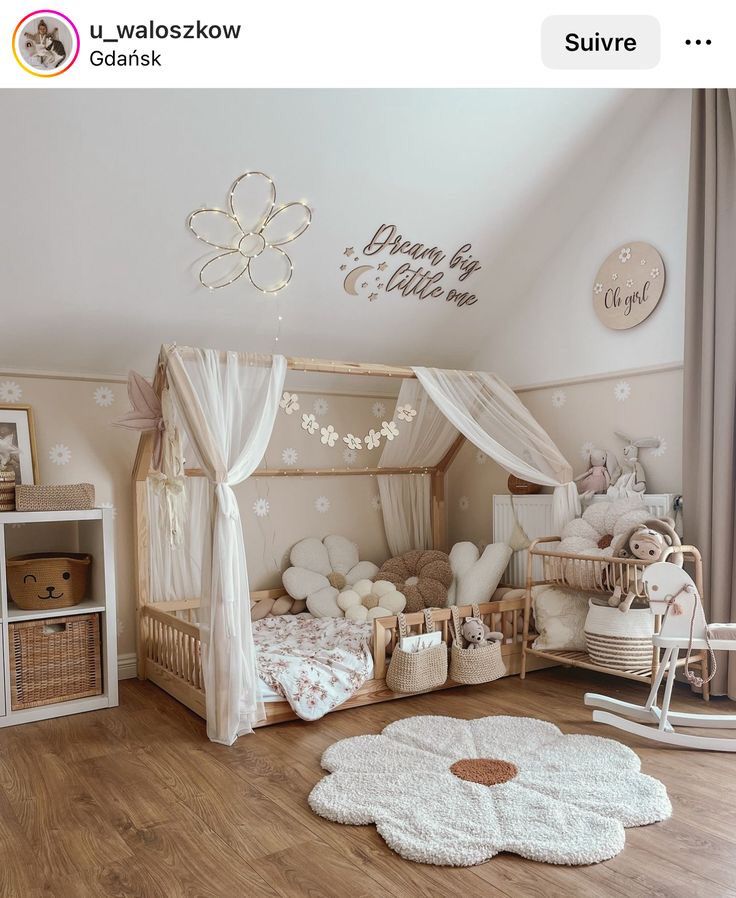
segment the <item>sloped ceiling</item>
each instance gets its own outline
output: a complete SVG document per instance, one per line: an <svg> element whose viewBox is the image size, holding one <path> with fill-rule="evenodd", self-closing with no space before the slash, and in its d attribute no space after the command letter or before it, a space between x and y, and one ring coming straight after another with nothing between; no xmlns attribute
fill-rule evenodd
<svg viewBox="0 0 736 898"><path fill-rule="evenodd" d="M2 368L119 375L131 367L150 372L161 341L352 360L467 367L483 348L500 338L506 303L537 258L547 258L551 236L533 228L522 258L514 263L509 257L509 238L524 234L541 197L548 203L562 173L584 164L591 184L605 181L612 155L623 151L632 134L626 127L613 128L602 158L585 156L613 116L630 116L634 126L657 100L656 92L519 90L466 91L74 91L3 91L0 100L5 131L0 151L2 187L3 316L0 336ZM243 281L213 293L199 286L196 273L208 256L186 228L187 215L199 206L224 206L231 182L246 170L261 170L274 177L280 201L304 199L314 208L311 228L288 248L295 268L291 284L275 297L264 297ZM408 240L442 248L448 257L467 242L482 266L460 286L479 297L473 306L459 308L441 299L419 300L381 292L375 301L345 293L341 264L359 264L343 250L353 246L362 264L361 249L383 223L393 224ZM444 263L446 287L459 286ZM405 259L392 258L387 273Z"/></svg>

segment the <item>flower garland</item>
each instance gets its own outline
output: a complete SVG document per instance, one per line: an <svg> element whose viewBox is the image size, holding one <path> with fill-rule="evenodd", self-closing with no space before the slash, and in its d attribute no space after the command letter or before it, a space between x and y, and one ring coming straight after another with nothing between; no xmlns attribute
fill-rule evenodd
<svg viewBox="0 0 736 898"><path fill-rule="evenodd" d="M342 436L342 441L347 447L346 451L366 450L373 450L379 448L382 440L393 441L399 434L399 428L394 420L389 421L383 420L379 430L372 428L363 438L350 433ZM302 413L301 428L310 435L316 435L319 431L320 442L331 448L340 440L341 436L332 424L321 426L314 413ZM279 404L285 414L291 415L300 410L298 394L284 392ZM417 410L408 405L398 406L396 415L398 419L410 424L417 415Z"/></svg>

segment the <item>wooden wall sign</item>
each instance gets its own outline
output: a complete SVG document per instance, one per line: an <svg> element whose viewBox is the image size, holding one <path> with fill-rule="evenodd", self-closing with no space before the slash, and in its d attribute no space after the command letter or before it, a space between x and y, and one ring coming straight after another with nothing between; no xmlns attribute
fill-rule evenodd
<svg viewBox="0 0 736 898"><path fill-rule="evenodd" d="M340 268L343 278L343 288L349 296L365 296L372 303L384 294L394 293L403 297L425 300L441 300L457 308L471 308L479 299L466 282L482 268L481 263L474 257L472 244L468 242L448 251L435 245L429 246L405 237L394 224L384 224L379 226L362 249L356 249L356 244L346 247L343 254L350 262L343 261ZM446 276L455 283L448 284L444 281Z"/></svg>
<svg viewBox="0 0 736 898"><path fill-rule="evenodd" d="M593 302L598 317L607 327L618 330L631 328L643 322L654 310L662 296L665 280L665 270L662 258L656 249L649 244L641 242L628 242L621 245L611 253L599 269L593 284Z"/></svg>

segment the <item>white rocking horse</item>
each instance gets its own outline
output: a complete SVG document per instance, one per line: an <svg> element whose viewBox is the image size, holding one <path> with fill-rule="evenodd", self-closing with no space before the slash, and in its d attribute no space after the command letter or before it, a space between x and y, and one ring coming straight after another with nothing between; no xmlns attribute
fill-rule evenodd
<svg viewBox="0 0 736 898"><path fill-rule="evenodd" d="M593 720L616 727L630 733L667 744L695 749L736 752L736 739L685 734L675 731L675 725L694 728L713 728L736 729L736 714L699 714L671 712L670 705L678 659L681 651L686 651L685 674L690 682L697 686L707 685L717 670L714 651L736 651L736 627L726 624L707 625L698 591L691 577L682 569L671 563L657 562L645 568L642 578L651 613L663 616L660 632L653 637L653 646L664 651L645 705L638 705L587 692L584 701L587 706L603 709L593 711ZM692 650L708 652L711 673L707 673L707 662L702 665L703 677L698 676L688 669ZM661 708L657 704L658 690L666 674L667 678Z"/></svg>

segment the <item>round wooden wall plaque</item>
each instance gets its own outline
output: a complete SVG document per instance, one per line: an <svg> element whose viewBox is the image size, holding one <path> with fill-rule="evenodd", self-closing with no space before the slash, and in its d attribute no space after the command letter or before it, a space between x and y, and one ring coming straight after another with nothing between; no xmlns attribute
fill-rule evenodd
<svg viewBox="0 0 736 898"><path fill-rule="evenodd" d="M629 329L641 323L653 312L662 295L665 279L665 271L663 261L657 250L649 244L641 242L623 243L612 252L599 269L593 284L593 302L597 315L606 326L613 329Z"/></svg>

